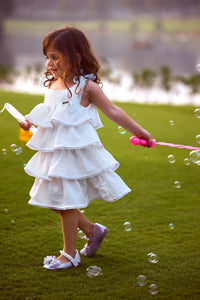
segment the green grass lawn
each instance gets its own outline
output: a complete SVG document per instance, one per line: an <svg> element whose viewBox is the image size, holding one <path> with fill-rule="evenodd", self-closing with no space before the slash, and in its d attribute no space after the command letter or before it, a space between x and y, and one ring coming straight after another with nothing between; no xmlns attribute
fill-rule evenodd
<svg viewBox="0 0 200 300"><path fill-rule="evenodd" d="M27 204L29 197L28 193L33 182L33 178L24 173L23 166L34 153L18 140L18 124L5 110L0 116L0 139L1 149L7 149L7 155L0 154L0 248L1 260L0 283L0 299L46 299L50 300L79 299L164 299L199 299L199 228L200 205L199 207L200 187L199 180L200 166L191 163L188 167L184 163L184 159L189 156L189 150L157 146L153 149L133 146L129 143L130 134L119 135L117 125L101 115L105 127L98 131L104 145L121 164L117 171L133 191L122 199L111 204L96 200L91 203L84 213L91 221L101 223L109 228L109 233L99 250L93 258L83 258L79 267L52 272L42 269L43 258L47 255L58 255L58 251L62 248L62 235L60 223L58 216L50 210L34 207ZM150 131L153 137L160 141L198 146L194 137L200 132L200 119L195 118L193 107L156 106L132 104L117 104L146 129ZM0 92L0 110L5 102L9 102L23 113L27 113L38 103L43 101L43 97L39 96ZM96 265L102 268L102 276L91 278L86 276L86 267ZM23 152L19 155L15 155L9 148L14 143L23 148ZM147 260L147 255L150 251L158 255L158 261L155 265ZM146 286L137 285L137 277L142 274L146 276ZM152 282L158 286L158 294L150 295L149 286ZM123 225L126 221L131 222L132 231L125 231ZM175 155L175 164L170 164L167 158L169 154ZM77 238L77 249L81 249L85 241ZM177 180L181 183L181 188L175 188L173 183ZM174 229L169 229L169 222L174 223ZM169 123L170 119L175 121L173 127Z"/></svg>

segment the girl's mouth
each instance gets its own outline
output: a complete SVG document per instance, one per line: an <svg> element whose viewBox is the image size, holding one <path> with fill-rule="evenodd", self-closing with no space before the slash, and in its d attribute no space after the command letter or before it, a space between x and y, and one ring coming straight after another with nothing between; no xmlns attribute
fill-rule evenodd
<svg viewBox="0 0 200 300"><path fill-rule="evenodd" d="M55 73L57 70L58 69L51 69L51 73Z"/></svg>

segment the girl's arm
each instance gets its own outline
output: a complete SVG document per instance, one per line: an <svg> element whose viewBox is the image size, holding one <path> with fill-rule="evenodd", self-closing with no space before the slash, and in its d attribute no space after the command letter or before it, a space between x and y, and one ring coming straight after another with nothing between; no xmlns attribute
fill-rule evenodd
<svg viewBox="0 0 200 300"><path fill-rule="evenodd" d="M86 87L86 90L87 96L90 102L92 102L96 106L110 119L131 133L135 135L140 138L144 139L148 141L150 148L152 145L152 141L150 133L143 128L137 123L133 120L121 109L110 101L105 95L100 87L95 83L91 81L89 81Z"/></svg>

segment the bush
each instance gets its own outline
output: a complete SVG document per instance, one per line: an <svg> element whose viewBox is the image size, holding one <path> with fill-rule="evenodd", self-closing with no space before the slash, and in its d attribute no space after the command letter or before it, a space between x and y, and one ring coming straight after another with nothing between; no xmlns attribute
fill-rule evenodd
<svg viewBox="0 0 200 300"><path fill-rule="evenodd" d="M0 82L3 82L12 83L11 75L14 73L13 67L9 66L0 65Z"/></svg>

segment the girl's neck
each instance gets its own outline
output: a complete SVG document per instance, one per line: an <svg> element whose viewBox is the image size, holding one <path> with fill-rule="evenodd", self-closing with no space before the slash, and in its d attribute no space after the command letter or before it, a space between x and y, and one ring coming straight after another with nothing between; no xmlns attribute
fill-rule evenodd
<svg viewBox="0 0 200 300"><path fill-rule="evenodd" d="M73 78L68 80L67 81L65 85L65 83L62 78L57 78L59 79L54 79L51 84L50 87L50 89L57 90L65 89L67 88L66 86L67 83L68 88L71 88L74 84Z"/></svg>

